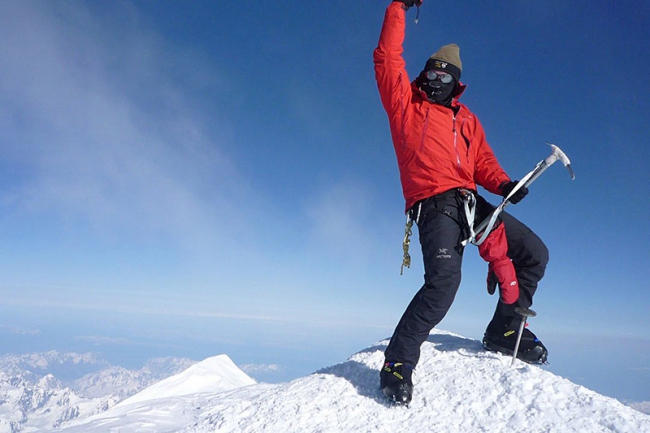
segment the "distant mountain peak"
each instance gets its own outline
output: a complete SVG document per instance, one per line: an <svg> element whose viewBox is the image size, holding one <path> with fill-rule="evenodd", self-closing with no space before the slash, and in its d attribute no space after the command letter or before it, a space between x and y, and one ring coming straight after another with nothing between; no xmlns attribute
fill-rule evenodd
<svg viewBox="0 0 650 433"><path fill-rule="evenodd" d="M162 380L120 403L120 406L129 405L150 400L154 400L196 394L225 391L257 383L237 367L227 355L220 355L206 359L191 366L182 372Z"/></svg>

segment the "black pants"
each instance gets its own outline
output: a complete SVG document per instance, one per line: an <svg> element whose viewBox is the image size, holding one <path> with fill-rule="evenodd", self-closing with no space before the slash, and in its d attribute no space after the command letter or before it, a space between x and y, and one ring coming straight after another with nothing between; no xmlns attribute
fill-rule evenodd
<svg viewBox="0 0 650 433"><path fill-rule="evenodd" d="M386 360L400 362L416 366L419 360L421 344L427 339L430 332L445 316L452 304L461 281L461 268L464 249L460 242L468 236L462 199L457 191L453 190L430 198L422 202L417 222L425 269L424 284L409 304L397 326L385 352ZM508 256L513 261L520 288L519 300L511 306L498 302L494 316L487 328L499 328L516 319L514 308L518 306L530 307L539 281L543 276L548 260L548 251L541 239L522 223L505 212L500 215L505 227L508 244ZM477 213L477 222L483 219L495 208L486 201L478 196ZM416 218L417 209L412 217Z"/></svg>

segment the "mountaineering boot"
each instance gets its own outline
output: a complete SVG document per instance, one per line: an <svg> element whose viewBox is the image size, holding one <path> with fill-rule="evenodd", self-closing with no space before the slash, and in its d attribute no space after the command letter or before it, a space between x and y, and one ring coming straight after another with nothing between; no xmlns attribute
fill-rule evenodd
<svg viewBox="0 0 650 433"><path fill-rule="evenodd" d="M390 362L386 361L380 373L380 384L383 394L391 401L403 405L407 405L411 402L413 390L413 385L411 380L413 367L406 364L395 362Z"/></svg>
<svg viewBox="0 0 650 433"><path fill-rule="evenodd" d="M517 339L518 329L512 329L514 323L498 331L490 327L486 331L483 340L483 345L485 349L509 355L513 354ZM528 329L524 328L519 348L518 349L517 358L525 362L532 364L544 364L548 356L548 351L541 341Z"/></svg>

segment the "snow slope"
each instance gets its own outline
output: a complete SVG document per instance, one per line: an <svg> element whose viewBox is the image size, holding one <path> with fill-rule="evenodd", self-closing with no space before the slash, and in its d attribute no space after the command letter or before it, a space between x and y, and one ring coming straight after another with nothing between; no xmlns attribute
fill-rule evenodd
<svg viewBox="0 0 650 433"><path fill-rule="evenodd" d="M119 403L119 406L133 405L148 401L204 393L214 393L257 383L237 367L227 355L218 355L193 365L186 370L176 375L167 378L156 383L133 396Z"/></svg>
<svg viewBox="0 0 650 433"><path fill-rule="evenodd" d="M435 329L422 349L422 357L415 376L415 395L410 408L392 407L386 402L378 388L378 371L383 361L384 341L355 354L347 361L285 384L252 384L252 380L231 381L232 390L197 386L197 383L220 384L225 376L241 378L246 376L220 357L207 359L208 364L173 377L161 389L160 398L155 398L151 387L144 391L146 397L135 396L104 412L61 430L67 432L361 432L425 431L436 432L624 432L637 433L650 432L650 417L620 403L550 373L539 367L518 363L511 369L509 357L483 351L479 342ZM193 374L201 374L200 380Z"/></svg>

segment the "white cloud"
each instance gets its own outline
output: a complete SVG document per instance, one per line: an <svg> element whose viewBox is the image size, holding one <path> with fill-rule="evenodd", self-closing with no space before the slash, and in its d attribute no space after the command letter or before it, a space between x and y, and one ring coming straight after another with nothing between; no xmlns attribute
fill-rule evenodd
<svg viewBox="0 0 650 433"><path fill-rule="evenodd" d="M371 191L360 183L350 180L341 180L341 181L327 186L316 195L312 200L308 200L305 211L311 223L311 234L315 240L337 255L343 255L348 258L355 261L366 258L367 253L372 250L372 238L369 233L366 223L370 218L370 201Z"/></svg>
<svg viewBox="0 0 650 433"><path fill-rule="evenodd" d="M5 331L11 334L20 335L36 335L41 333L41 331L37 329L28 329L26 328L7 325L0 324L0 331Z"/></svg>
<svg viewBox="0 0 650 433"><path fill-rule="evenodd" d="M276 364L244 364L239 367L244 371L249 374L266 373L270 372L275 373L283 368Z"/></svg>
<svg viewBox="0 0 650 433"><path fill-rule="evenodd" d="M0 135L4 149L0 155L23 168L24 177L12 189L14 203L32 212L55 212L65 218L82 219L102 230L117 226L164 233L190 244L206 239L218 239L224 233L216 229L238 209L238 199L247 194L246 181L239 176L233 163L221 150L221 141L230 137L228 119L219 118L219 110L213 108L210 119L204 113L209 102L200 95L208 91L217 92L221 85L218 71L197 53L170 45L140 22L136 11L123 4L112 11L116 16L100 20L76 3L37 5L26 2L17 2L1 8L0 56L3 64L0 70L0 91L6 115Z"/></svg>
<svg viewBox="0 0 650 433"><path fill-rule="evenodd" d="M95 336L78 336L73 339L80 341L92 344L96 346L105 345L130 345L135 344L130 340L125 338L117 337Z"/></svg>

